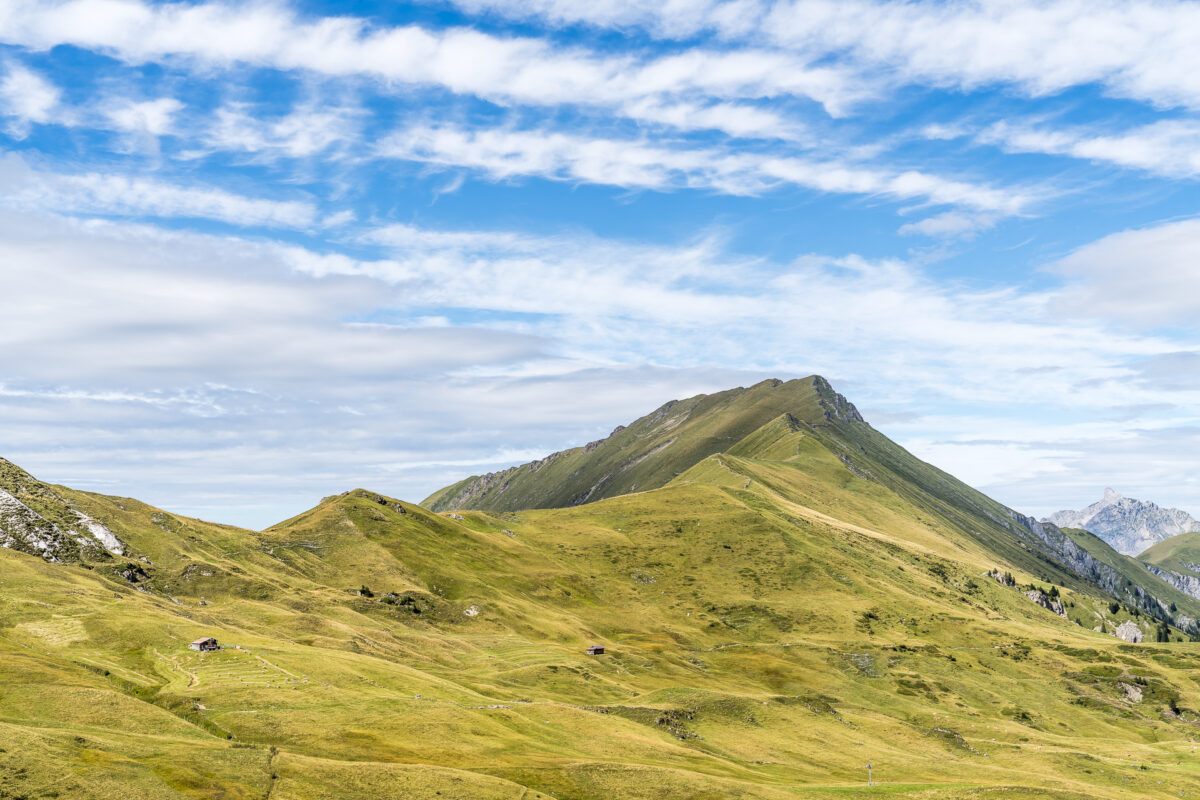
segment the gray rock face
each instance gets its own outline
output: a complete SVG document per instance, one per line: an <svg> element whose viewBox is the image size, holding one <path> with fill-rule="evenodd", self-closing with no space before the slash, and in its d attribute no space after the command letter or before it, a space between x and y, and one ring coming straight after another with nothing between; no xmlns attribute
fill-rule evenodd
<svg viewBox="0 0 1200 800"><path fill-rule="evenodd" d="M1067 616L1066 611L1060 599L1050 597L1040 590L1030 590L1023 593L1032 601L1038 605L1061 616Z"/></svg>
<svg viewBox="0 0 1200 800"><path fill-rule="evenodd" d="M1103 499L1079 511L1059 511L1043 521L1050 522L1059 527L1083 528L1101 538L1119 552L1128 555L1137 555L1160 541L1182 533L1200 530L1200 524L1185 511L1178 509L1165 509L1153 503L1127 498L1110 488L1105 490Z"/></svg>
<svg viewBox="0 0 1200 800"><path fill-rule="evenodd" d="M1130 620L1121 624L1115 631L1115 636L1127 642L1134 643L1139 643L1143 641L1143 633L1140 627Z"/></svg>
<svg viewBox="0 0 1200 800"><path fill-rule="evenodd" d="M1144 564L1147 570L1169 584L1192 597L1200 599L1200 577L1188 574L1182 574L1173 570L1166 569L1150 564Z"/></svg>
<svg viewBox="0 0 1200 800"><path fill-rule="evenodd" d="M15 549L42 556L48 560L57 560L55 553L61 534L57 527L47 521L7 491L0 489L0 546Z"/></svg>

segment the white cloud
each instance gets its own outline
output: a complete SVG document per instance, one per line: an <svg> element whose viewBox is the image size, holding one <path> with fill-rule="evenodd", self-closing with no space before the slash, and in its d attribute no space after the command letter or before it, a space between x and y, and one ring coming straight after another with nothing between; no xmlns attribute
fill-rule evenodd
<svg viewBox="0 0 1200 800"><path fill-rule="evenodd" d="M1195 31L1200 29L1200 7L1185 0L969 0L953 3L900 3L883 0L681 0L657 4L607 0L454 0L455 4L470 11L485 11L517 19L540 19L551 25L582 24L614 28L639 27L664 38L684 38L707 32L730 41L770 41L778 47L813 59L830 58L845 68L875 75L886 74L891 82L970 90L984 85L1009 84L1031 96L1041 96L1084 84L1101 84L1113 95L1161 106L1200 108L1200 53L1194 45Z"/></svg>
<svg viewBox="0 0 1200 800"><path fill-rule="evenodd" d="M812 66L805 57L773 51L696 51L660 58L602 54L575 47L558 46L540 39L496 36L465 28L435 31L418 27L370 28L364 20L342 17L304 21L278 5L231 7L216 3L152 5L134 0L68 0L51 3L16 0L0 18L0 40L42 50L66 43L105 52L135 64L181 58L224 68L240 64L310 72L340 78L359 76L380 79L388 84L432 86L501 103L543 106L569 104L610 109L636 120L724 130L735 135L773 136L794 127L771 110L755 109L744 119L729 101L788 96L810 98L837 115L869 93L860 79L834 66ZM690 113L665 113L674 106L696 108Z"/></svg>
<svg viewBox="0 0 1200 800"><path fill-rule="evenodd" d="M181 186L150 178L99 173L65 174L32 170L17 154L0 155L0 175L5 183L5 193L0 203L14 209L38 208L50 211L130 216L200 218L217 220L234 225L303 228L314 226L318 214L313 203L306 201L281 201L246 197L211 187Z"/></svg>
<svg viewBox="0 0 1200 800"><path fill-rule="evenodd" d="M839 53L854 64L892 71L898 81L970 90L983 85L1001 83L1013 85L1031 96L1038 96L1089 83L1103 84L1112 94L1155 104L1200 107L1200 55L1192 45L1193 33L1200 25L1200 8L1191 2L1047 0L1011 0L941 4L886 3L879 0L788 0L776 3L760 29L781 46L825 53Z"/></svg>
<svg viewBox="0 0 1200 800"><path fill-rule="evenodd" d="M14 62L6 65L4 77L0 80L0 116L9 118L8 130L12 135L22 138L28 134L31 123L45 124L53 121L55 113L58 109L61 96L60 90L41 76Z"/></svg>
<svg viewBox="0 0 1200 800"><path fill-rule="evenodd" d="M939 238L969 238L975 234L991 227L995 224L995 216L983 214L970 214L954 211L948 211L901 226L898 231L901 235L920 235Z"/></svg>
<svg viewBox="0 0 1200 800"><path fill-rule="evenodd" d="M446 127L415 127L395 133L379 144L380 155L444 166L473 168L497 179L526 176L653 190L692 188L738 195L756 195L787 184L823 192L877 196L899 200L915 200L934 205L956 205L1008 215L1020 213L1038 199L1037 191L996 188L910 171L897 172L834 161L821 161L710 149L670 148L641 141L594 138L544 131L492 129L474 130Z"/></svg>
<svg viewBox="0 0 1200 800"><path fill-rule="evenodd" d="M3 76L0 80L0 117L8 117L8 133L18 138L27 137L32 123L92 128L155 137L171 133L173 117L184 105L174 98L164 97L153 100L137 100L121 96L103 97L82 105L71 105L64 102L62 91L44 76L12 60L5 65Z"/></svg>
<svg viewBox="0 0 1200 800"><path fill-rule="evenodd" d="M173 115L183 108L183 104L173 98L161 98L151 101L134 102L126 100L121 104L107 111L108 118L117 129L135 133L144 133L154 136L162 136L171 132Z"/></svg>
<svg viewBox="0 0 1200 800"><path fill-rule="evenodd" d="M1200 219L1188 219L1109 235L1082 247L1051 265L1050 269L1072 280L1068 289L1060 298L1058 308L1062 313L1127 321L1152 328L1180 325L1195 328L1200 317Z"/></svg>
<svg viewBox="0 0 1200 800"><path fill-rule="evenodd" d="M4 373L55 385L65 380L124 383L130 388L106 399L137 399L147 394L133 389L177 380L194 392L226 391L231 386L268 389L246 395L251 403L270 402L272 386L318 374L349 376L445 367L531 353L532 344L521 336L475 333L468 329L414 329L350 324L347 318L396 303L396 295L368 281L331 278L321 281L295 276L296 248L233 238L171 232L152 227L93 221L83 222L4 212L0 219L0 260L7 265L0 278L5 324L0 330L0 359L6 362Z"/></svg>
<svg viewBox="0 0 1200 800"><path fill-rule="evenodd" d="M996 145L1008 152L1061 155L1147 171L1168 177L1193 178L1200 176L1200 119L1170 119L1111 133L1100 132L1095 128L1070 127L1053 129L1043 126L997 123L982 130L975 137L978 142Z"/></svg>
<svg viewBox="0 0 1200 800"><path fill-rule="evenodd" d="M205 146L216 150L243 151L273 157L303 158L345 147L359 139L359 118L363 112L355 109L310 103L293 108L288 114L273 120L256 116L246 104L237 104L218 109L214 123L200 137Z"/></svg>
<svg viewBox="0 0 1200 800"><path fill-rule="evenodd" d="M665 38L683 38L708 30L714 30L728 36L738 36L752 32L760 22L770 4L761 0L670 0L658 3L639 2L635 0L454 0L455 5L472 13L491 13L517 19L541 19L555 25L580 24L611 28L646 28Z"/></svg>

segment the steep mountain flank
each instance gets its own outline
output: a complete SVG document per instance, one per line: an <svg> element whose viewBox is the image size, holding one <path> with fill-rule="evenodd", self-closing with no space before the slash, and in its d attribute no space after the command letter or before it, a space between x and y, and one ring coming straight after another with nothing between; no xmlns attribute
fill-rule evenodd
<svg viewBox="0 0 1200 800"><path fill-rule="evenodd" d="M1082 528L1102 538L1118 551L1127 555L1136 555L1164 540L1180 534L1200 530L1200 523L1183 510L1171 508L1165 509L1151 502L1128 498L1108 487L1101 500L1079 511L1066 510L1057 512L1045 520L1061 527Z"/></svg>
<svg viewBox="0 0 1200 800"><path fill-rule="evenodd" d="M724 450L785 412L811 424L826 424L832 420L862 420L856 409L817 375L805 379L788 381L768 380L750 387L672 401L626 426L619 426L607 438L550 455L542 459L499 472L475 476L441 490L421 503L432 510L481 509L497 511L571 506L628 493L658 488L705 457Z"/></svg>
<svg viewBox="0 0 1200 800"><path fill-rule="evenodd" d="M948 538L968 540L994 558L1016 565L1045 580L1111 595L1152 616L1166 618L1172 603L1189 607L1180 620L1189 631L1195 629L1200 612L1193 598L1097 541L1084 540L1008 508L918 458L872 428L852 404L819 375L800 380L765 381L752 387L671 402L604 439L508 470L466 480L438 492L423 503L437 510L476 509L498 511L578 505L602 497L653 488L686 478L696 467L718 459L722 469L743 472L748 484L756 479L775 487L761 472L765 463L787 462L792 469L784 486L794 485L795 471L810 472L832 468L830 479L842 483L853 477L856 493L879 487L940 526ZM783 489L790 499L821 510L828 491Z"/></svg>

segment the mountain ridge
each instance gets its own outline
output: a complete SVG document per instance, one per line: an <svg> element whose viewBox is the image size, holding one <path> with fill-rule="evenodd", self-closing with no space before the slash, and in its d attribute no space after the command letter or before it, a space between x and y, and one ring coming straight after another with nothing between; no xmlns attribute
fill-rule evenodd
<svg viewBox="0 0 1200 800"><path fill-rule="evenodd" d="M657 488L698 461L729 446L781 414L791 413L811 422L845 420L864 421L858 410L821 375L787 381L769 379L750 386L670 401L627 425L618 425L608 437L500 471L470 477L432 493L420 504L436 511L473 508L499 510L572 506L632 491ZM734 417L731 422L705 426L720 414Z"/></svg>

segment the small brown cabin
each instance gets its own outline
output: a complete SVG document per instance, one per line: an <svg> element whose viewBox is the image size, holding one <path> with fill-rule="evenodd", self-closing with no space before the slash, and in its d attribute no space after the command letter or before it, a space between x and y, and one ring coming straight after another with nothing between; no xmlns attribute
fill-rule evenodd
<svg viewBox="0 0 1200 800"><path fill-rule="evenodd" d="M203 652L208 651L215 651L220 649L218 642L214 637L203 637L192 642L189 646L191 649Z"/></svg>
<svg viewBox="0 0 1200 800"><path fill-rule="evenodd" d="M601 645L592 645L587 648L585 652L589 655L601 655L605 653L605 647Z"/></svg>

